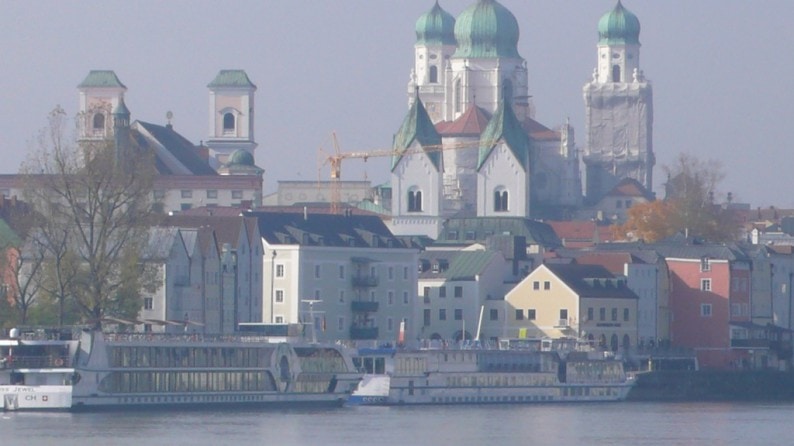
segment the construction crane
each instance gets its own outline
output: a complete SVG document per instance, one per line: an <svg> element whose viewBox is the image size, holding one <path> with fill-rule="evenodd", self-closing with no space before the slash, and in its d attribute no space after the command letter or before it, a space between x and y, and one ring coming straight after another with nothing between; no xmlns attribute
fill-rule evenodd
<svg viewBox="0 0 794 446"><path fill-rule="evenodd" d="M339 212L340 203L341 199L340 194L340 186L342 165L342 161L348 159L362 159L365 163L369 158L402 156L426 152L440 152L448 150L455 150L471 148L479 148L482 142L478 139L472 141L453 144L449 144L418 146L405 149L376 149L371 151L341 152L335 132L332 132L332 140L334 151L331 155L325 154L321 146L320 151L320 155L322 162L319 171L326 165L330 166L331 192L331 212L335 214Z"/></svg>

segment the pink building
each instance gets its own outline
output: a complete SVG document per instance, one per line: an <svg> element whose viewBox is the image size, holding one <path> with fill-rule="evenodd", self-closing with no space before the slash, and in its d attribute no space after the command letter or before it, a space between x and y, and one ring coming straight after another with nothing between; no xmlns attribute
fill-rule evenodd
<svg viewBox="0 0 794 446"><path fill-rule="evenodd" d="M731 330L732 325L750 322L751 263L749 258L739 250L724 246L687 245L661 247L660 251L665 257L670 273L670 306L672 315L671 340L673 346L694 349L701 368L735 368L750 365L752 350L732 347Z"/></svg>

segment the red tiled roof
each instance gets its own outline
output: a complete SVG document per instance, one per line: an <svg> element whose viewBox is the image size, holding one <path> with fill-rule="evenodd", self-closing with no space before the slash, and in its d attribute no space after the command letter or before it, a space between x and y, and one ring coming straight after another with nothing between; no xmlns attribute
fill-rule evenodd
<svg viewBox="0 0 794 446"><path fill-rule="evenodd" d="M522 124L522 127L526 130L530 137L535 140L560 140L561 136L559 132L550 129L531 118L527 118Z"/></svg>
<svg viewBox="0 0 794 446"><path fill-rule="evenodd" d="M602 266L612 273L618 275L624 275L624 265L628 263L638 263L638 260L628 253L624 252L592 252L577 257L575 261L579 264L594 265L598 265Z"/></svg>
<svg viewBox="0 0 794 446"><path fill-rule="evenodd" d="M592 246L596 243L601 243L611 241L614 239L610 226L597 225L594 221L581 221L549 221L547 222L552 228L563 243L564 247L575 248L588 247Z"/></svg>
<svg viewBox="0 0 794 446"><path fill-rule="evenodd" d="M638 181L632 178L625 178L619 182L607 195L608 196L637 197L644 198L650 201L652 198L645 187L641 185Z"/></svg>
<svg viewBox="0 0 794 446"><path fill-rule="evenodd" d="M436 124L436 130L443 136L468 135L480 135L488 124L490 117L486 111L479 107L472 104L459 118L451 122L446 121L440 122Z"/></svg>

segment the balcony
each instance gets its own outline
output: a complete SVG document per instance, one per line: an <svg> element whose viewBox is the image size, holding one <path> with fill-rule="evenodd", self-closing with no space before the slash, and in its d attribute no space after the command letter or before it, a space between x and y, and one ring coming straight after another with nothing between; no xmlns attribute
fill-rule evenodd
<svg viewBox="0 0 794 446"><path fill-rule="evenodd" d="M731 339L731 348L754 348L767 349L776 347L779 342L774 341L767 339Z"/></svg>
<svg viewBox="0 0 794 446"><path fill-rule="evenodd" d="M377 287L379 283L378 277L369 275L361 275L357 276L352 276L352 286L358 288Z"/></svg>
<svg viewBox="0 0 794 446"><path fill-rule="evenodd" d="M378 339L378 327L361 327L351 326L350 331L350 340L373 340Z"/></svg>
<svg viewBox="0 0 794 446"><path fill-rule="evenodd" d="M351 310L354 312L377 312L379 307L379 303L372 301L351 301Z"/></svg>

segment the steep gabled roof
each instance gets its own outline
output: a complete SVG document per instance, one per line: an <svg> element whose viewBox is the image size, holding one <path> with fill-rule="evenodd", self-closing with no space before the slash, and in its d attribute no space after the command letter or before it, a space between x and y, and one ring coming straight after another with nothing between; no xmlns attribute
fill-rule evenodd
<svg viewBox="0 0 794 446"><path fill-rule="evenodd" d="M447 137L458 136L478 136L482 134L491 119L491 115L486 111L477 105L472 103L462 115L455 120L450 122L447 121L439 122L436 126L437 131L443 136Z"/></svg>
<svg viewBox="0 0 794 446"><path fill-rule="evenodd" d="M205 175L217 175L216 171L210 167L208 163L200 157L195 145L174 130L171 125L161 126L136 120L133 133L134 142L140 147L152 150L157 158L156 166L160 175L180 174ZM186 171L174 171L173 163L170 158L176 159Z"/></svg>
<svg viewBox="0 0 794 446"><path fill-rule="evenodd" d="M501 100L497 109L481 136L480 141L479 157L478 161L477 168L481 168L490 155L494 148L498 145L500 141L505 143L523 169L528 173L531 153L531 142L526 132L516 117L511 106L506 101Z"/></svg>
<svg viewBox="0 0 794 446"><path fill-rule="evenodd" d="M202 215L185 215L177 214L164 217L162 224L176 227L193 228L209 227L213 229L217 238L217 242L222 245L228 243L234 248L236 247L240 237L240 232L242 228L242 217L238 216L234 217L226 216Z"/></svg>
<svg viewBox="0 0 794 446"><path fill-rule="evenodd" d="M654 199L651 193L640 183L635 179L627 177L623 179L613 188L605 196L614 197L630 197L643 198L648 201L652 201Z"/></svg>
<svg viewBox="0 0 794 446"><path fill-rule="evenodd" d="M403 154L416 142L422 147L436 169L440 171L441 165L441 152L438 150L441 144L441 137L432 122L417 92L415 99L394 139L393 150L396 154L392 158L391 170L393 170L402 158Z"/></svg>

